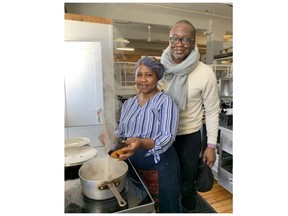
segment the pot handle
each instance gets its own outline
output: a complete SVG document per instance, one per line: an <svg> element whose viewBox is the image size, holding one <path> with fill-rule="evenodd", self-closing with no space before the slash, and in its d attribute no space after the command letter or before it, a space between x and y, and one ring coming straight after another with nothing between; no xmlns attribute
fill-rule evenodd
<svg viewBox="0 0 288 216"><path fill-rule="evenodd" d="M112 181L111 183L107 183L108 186L110 190L111 190L118 202L119 206L121 206L121 207L126 205L126 201L123 199L118 190Z"/></svg>

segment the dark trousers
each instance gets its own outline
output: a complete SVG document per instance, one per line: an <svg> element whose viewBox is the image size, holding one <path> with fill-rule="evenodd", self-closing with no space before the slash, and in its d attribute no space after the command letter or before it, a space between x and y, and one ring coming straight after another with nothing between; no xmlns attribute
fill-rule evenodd
<svg viewBox="0 0 288 216"><path fill-rule="evenodd" d="M158 179L157 182L159 186L158 192L159 196L159 203L154 200L156 204L156 211L159 205L159 213L182 213L181 203L179 198L180 194L180 167L177 154L172 144L172 146L168 149L164 153L160 154L160 160L156 165L154 162L154 158L152 155L147 157L143 156L147 153L147 150L142 149L138 149L130 159L130 160L135 168L142 171L141 174L145 176L145 171L156 171ZM150 193L154 193L151 190ZM153 195L157 195L157 193Z"/></svg>
<svg viewBox="0 0 288 216"><path fill-rule="evenodd" d="M182 207L188 210L193 210L196 206L196 197L197 193L195 183L197 177L198 163L199 157L201 150L201 131L196 132L191 134L177 136L175 141L173 145L174 145L176 151L180 162L181 190L182 197L181 199Z"/></svg>

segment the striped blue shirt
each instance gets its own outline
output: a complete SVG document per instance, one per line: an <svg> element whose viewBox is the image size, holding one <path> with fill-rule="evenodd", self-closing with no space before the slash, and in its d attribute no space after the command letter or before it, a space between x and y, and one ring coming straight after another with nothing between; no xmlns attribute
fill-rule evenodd
<svg viewBox="0 0 288 216"><path fill-rule="evenodd" d="M152 138L154 141L154 148L148 151L145 156L153 155L155 163L158 163L160 160L160 154L166 151L172 144L175 139L178 127L179 115L179 111L177 106L173 99L170 96L163 92L159 92L144 105L140 107L138 103L138 98L139 97L135 96L125 101L122 107L120 121L116 133L123 137L128 138L132 137L145 138Z"/></svg>

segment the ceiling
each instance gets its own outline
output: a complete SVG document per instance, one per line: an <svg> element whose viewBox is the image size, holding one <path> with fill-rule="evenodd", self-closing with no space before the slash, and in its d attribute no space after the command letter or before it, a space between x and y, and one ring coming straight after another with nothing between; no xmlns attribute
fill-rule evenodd
<svg viewBox="0 0 288 216"><path fill-rule="evenodd" d="M147 4L143 3L142 5L147 5L151 6L165 9L169 10L169 9L181 12L185 12L193 14L193 16L197 15L199 18L203 18L203 17L207 18L207 16L223 18L228 18L232 19L233 14L232 13L233 4L231 3L159 3Z"/></svg>
<svg viewBox="0 0 288 216"><path fill-rule="evenodd" d="M132 47L135 49L133 52L125 51L119 51L115 50L115 54L119 57L135 55L144 55L161 56L164 49L168 46L168 42L167 38L169 33L170 25L162 25L150 23L142 23L130 21L123 20L113 19L113 24L115 28L121 32L120 37L127 39L130 43L116 43L115 47ZM170 11L176 11L179 13L187 13L192 15L200 19L203 18L211 17L211 19L232 19L233 13L233 8L232 4L206 3L197 3L193 4L189 3L159 3L155 4L143 4L150 6L167 10L167 14ZM207 44L206 35L206 29L197 29L197 34L196 39L200 54L206 54L206 42ZM114 36L117 38L119 36ZM231 38L232 32L230 36Z"/></svg>
<svg viewBox="0 0 288 216"><path fill-rule="evenodd" d="M113 50L118 59L122 60L129 56L134 56L137 58L142 55L160 56L165 48L168 46L168 38L171 22L167 19L167 15L177 19L174 17L188 17L194 20L207 20L211 19L216 20L232 20L233 12L233 8L232 3L228 4L229 3L101 3L89 4L65 3L65 11L69 13L79 13L85 15L93 15L106 17L113 19L113 29L114 39L125 38L129 43L114 42L114 48L121 47L131 47L135 49L133 52ZM207 30L197 28L196 40L201 55L206 53L207 34L205 34ZM123 8L128 9L123 13ZM143 10L140 12L133 13L134 11L138 11ZM145 17L141 19L141 14L143 17L143 13ZM134 8L131 9L132 4Z"/></svg>

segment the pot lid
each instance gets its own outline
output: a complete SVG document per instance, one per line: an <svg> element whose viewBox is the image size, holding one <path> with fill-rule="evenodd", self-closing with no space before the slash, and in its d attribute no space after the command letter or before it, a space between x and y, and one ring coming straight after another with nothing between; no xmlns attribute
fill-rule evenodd
<svg viewBox="0 0 288 216"><path fill-rule="evenodd" d="M79 146L75 147L65 148L65 155L64 153L65 160L64 165L67 166L74 166L79 165L89 160L95 156L96 156L97 152L98 151L94 148L87 146Z"/></svg>
<svg viewBox="0 0 288 216"><path fill-rule="evenodd" d="M73 137L71 138L65 139L65 148L69 147L82 146L86 145L90 143L90 139L85 137Z"/></svg>

